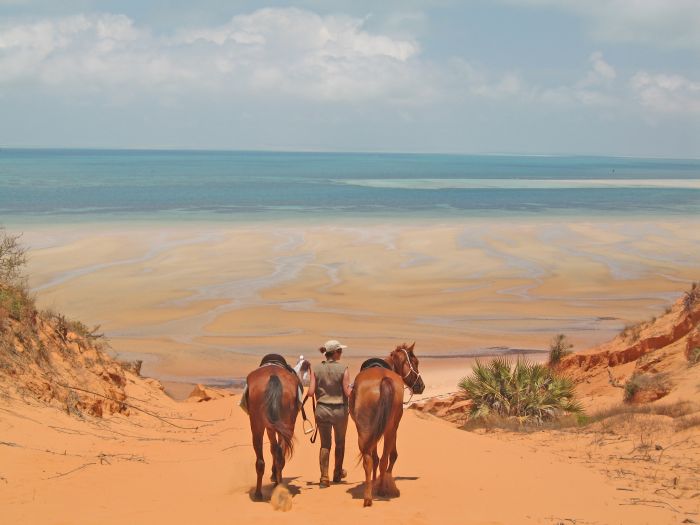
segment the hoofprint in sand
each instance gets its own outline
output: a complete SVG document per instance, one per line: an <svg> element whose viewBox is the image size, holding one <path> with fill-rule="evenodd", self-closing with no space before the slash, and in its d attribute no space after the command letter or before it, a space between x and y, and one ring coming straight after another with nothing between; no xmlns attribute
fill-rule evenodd
<svg viewBox="0 0 700 525"><path fill-rule="evenodd" d="M349 365L355 368L363 357L381 355L401 342L415 340L424 365L446 376L439 391L449 391L471 361L457 356L499 352L505 349L544 349L554 333L565 332L579 349L611 338L625 323L656 315L695 278L700 261L700 222L681 218L665 221L623 220L466 220L422 225L406 222L311 225L274 222L241 223L119 224L25 227L23 241L29 245L31 285L39 294L40 306L54 308L91 325L100 324L116 352L125 357L144 359L144 373L166 380L198 382L244 376L265 352L275 352L290 356L312 353L320 342L334 337L350 344Z"/></svg>

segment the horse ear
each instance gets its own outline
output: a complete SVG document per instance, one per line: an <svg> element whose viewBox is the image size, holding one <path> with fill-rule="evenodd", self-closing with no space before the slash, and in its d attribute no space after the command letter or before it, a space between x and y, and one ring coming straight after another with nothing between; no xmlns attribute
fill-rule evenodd
<svg viewBox="0 0 700 525"><path fill-rule="evenodd" d="M415 340L410 346L409 348L408 346L408 350L413 351L413 350L415 346Z"/></svg>

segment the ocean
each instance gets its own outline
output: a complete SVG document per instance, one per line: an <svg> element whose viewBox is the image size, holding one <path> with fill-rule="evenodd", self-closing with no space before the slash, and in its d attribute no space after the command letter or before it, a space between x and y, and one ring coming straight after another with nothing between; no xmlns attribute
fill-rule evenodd
<svg viewBox="0 0 700 525"><path fill-rule="evenodd" d="M616 216L629 217L670 216L697 216L700 212L700 160L619 158L607 157L489 156L410 154L245 152L211 151L155 151L39 149L1 149L0 154L0 223L11 223L131 220L257 220L294 218L313 221L334 218L439 218L524 216L528 217L569 216L581 217Z"/></svg>

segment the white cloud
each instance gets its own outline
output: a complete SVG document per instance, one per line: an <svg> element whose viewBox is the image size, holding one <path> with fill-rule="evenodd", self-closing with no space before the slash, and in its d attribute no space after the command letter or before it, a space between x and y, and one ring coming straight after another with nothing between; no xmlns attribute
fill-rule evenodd
<svg viewBox="0 0 700 525"><path fill-rule="evenodd" d="M309 11L289 9L261 9L250 14L237 16L222 26L183 31L167 38L153 36L149 31L139 28L127 16L106 14L70 16L24 24L0 26L0 82L37 81L54 86L65 85L77 89L119 89L164 89L179 90L205 88L239 92L266 90L332 100L349 100L375 97L400 91L413 72L408 62L420 52L416 42L365 32L362 19L342 16L321 16Z"/></svg>
<svg viewBox="0 0 700 525"><path fill-rule="evenodd" d="M589 80L593 83L602 83L611 81L616 78L616 69L604 60L602 52L598 51L592 54L589 59L593 71L589 75Z"/></svg>
<svg viewBox="0 0 700 525"><path fill-rule="evenodd" d="M700 82L693 81L681 75L652 74L641 70L631 78L630 85L640 104L656 112L665 113L700 113Z"/></svg>
<svg viewBox="0 0 700 525"><path fill-rule="evenodd" d="M633 101L649 112L698 112L698 83L677 75L640 73L624 80L599 50L588 56L589 68L579 78L557 86L544 85L516 71L492 71L456 57L445 60L421 58L419 42L405 31L400 37L367 29L367 19L342 15L325 16L297 8L262 9L234 17L225 24L177 30L170 35L160 36L120 14L95 14L50 18L29 22L0 22L0 86L35 86L46 86L53 95L65 95L75 100L83 93L91 93L107 103L128 101L132 97L146 94L161 104L176 104L179 98L208 96L213 101L237 96L240 100L280 96L294 99L343 103L375 101L395 108L408 118L410 107L450 105L456 102L505 101L523 107L533 104L597 108L608 113Z"/></svg>
<svg viewBox="0 0 700 525"><path fill-rule="evenodd" d="M700 50L700 1L696 0L501 0L509 4L553 8L572 12L586 20L593 38L608 42L626 42L648 44L656 47Z"/></svg>

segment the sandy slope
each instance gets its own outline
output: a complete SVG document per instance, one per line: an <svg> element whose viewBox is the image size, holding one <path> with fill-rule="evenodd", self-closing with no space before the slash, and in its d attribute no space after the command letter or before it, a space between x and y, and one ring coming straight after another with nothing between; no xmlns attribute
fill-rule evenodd
<svg viewBox="0 0 700 525"><path fill-rule="evenodd" d="M354 425L349 426L348 482L324 490L318 489L317 447L310 444L297 428L297 451L285 470L285 478L294 497L291 512L276 512L268 502L256 503L249 497L255 474L247 417L236 405L237 396L201 403L175 403L151 389L130 385L130 396L147 401L149 408L163 415L210 421L205 423L184 419L169 420L181 426L201 425L196 431L176 428L140 413L101 420L80 421L53 408L6 399L0 411L0 505L5 523L81 524L140 523L251 523L255 520L278 520L282 523L317 523L330 518L336 523L565 523L648 524L676 523L676 514L664 509L625 505L629 495L603 474L572 461L559 453L566 444L555 439L539 446L524 446L518 441L461 431L435 418L412 411L406 412L399 433L399 458L395 471L401 497L390 501L376 501L374 508L361 508L362 471L353 461L356 450Z"/></svg>

